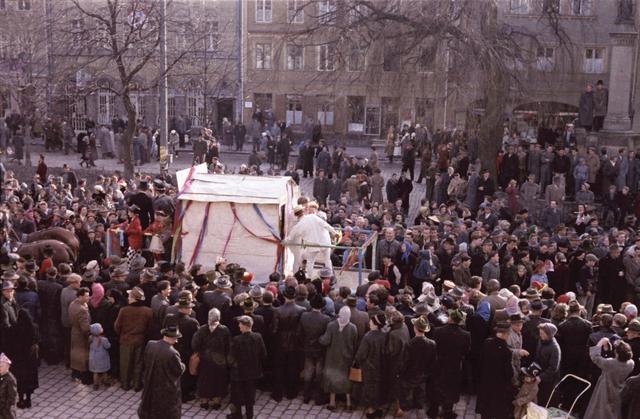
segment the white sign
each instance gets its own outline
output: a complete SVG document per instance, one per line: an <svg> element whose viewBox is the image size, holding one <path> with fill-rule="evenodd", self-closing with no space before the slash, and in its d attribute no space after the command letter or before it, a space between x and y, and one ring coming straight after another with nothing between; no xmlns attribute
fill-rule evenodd
<svg viewBox="0 0 640 419"><path fill-rule="evenodd" d="M253 106L253 105L252 101L245 101L244 103L244 107L247 108L252 108Z"/></svg>

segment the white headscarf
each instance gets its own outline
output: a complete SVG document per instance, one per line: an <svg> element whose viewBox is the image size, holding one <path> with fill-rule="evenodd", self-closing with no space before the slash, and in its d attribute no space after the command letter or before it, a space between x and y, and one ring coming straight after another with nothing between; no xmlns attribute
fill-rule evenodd
<svg viewBox="0 0 640 419"><path fill-rule="evenodd" d="M339 326L339 330L341 333L343 329L350 323L351 311L349 307L345 305L339 311L338 317L337 320Z"/></svg>

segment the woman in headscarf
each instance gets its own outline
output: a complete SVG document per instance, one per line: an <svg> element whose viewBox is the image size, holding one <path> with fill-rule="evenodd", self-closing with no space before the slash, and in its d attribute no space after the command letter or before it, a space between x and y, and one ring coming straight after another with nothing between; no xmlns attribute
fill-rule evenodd
<svg viewBox="0 0 640 419"><path fill-rule="evenodd" d="M104 329L106 326L107 321L109 304L105 297L104 287L99 283L96 282L91 285L91 295L89 303L89 309L91 317L93 323L100 323Z"/></svg>
<svg viewBox="0 0 640 419"><path fill-rule="evenodd" d="M337 319L329 323L325 332L319 339L320 344L327 347L325 358L325 363L323 377L323 385L324 391L328 392L330 396L329 405L326 407L330 410L336 410L336 394L346 394L346 410L350 412L352 408L350 395L351 389L351 383L349 380L349 371L354 359L357 342L357 330L354 324L350 323L351 313L349 306L343 306L339 311Z"/></svg>
<svg viewBox="0 0 640 419"><path fill-rule="evenodd" d="M220 323L220 311L214 307L208 314L208 323L200 327L193 337L192 344L192 350L199 354L200 361L197 371L197 396L202 399L201 407L205 409L212 408L216 410L221 407L221 399L227 395L229 368L228 360L231 340L231 335L228 328Z"/></svg>

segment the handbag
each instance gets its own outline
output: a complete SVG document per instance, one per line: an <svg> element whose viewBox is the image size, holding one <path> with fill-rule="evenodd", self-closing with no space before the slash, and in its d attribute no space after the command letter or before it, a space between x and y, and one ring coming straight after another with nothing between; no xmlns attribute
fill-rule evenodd
<svg viewBox="0 0 640 419"><path fill-rule="evenodd" d="M162 241L158 235L153 235L150 242L149 247L149 251L153 253L164 253L165 250Z"/></svg>
<svg viewBox="0 0 640 419"><path fill-rule="evenodd" d="M189 362L188 369L189 367L189 373L194 376L198 375L197 374L198 369L200 361L200 357L198 352L194 352L190 357Z"/></svg>
<svg viewBox="0 0 640 419"><path fill-rule="evenodd" d="M349 380L353 382L360 383L362 382L362 370L359 368L354 364L350 369L349 374Z"/></svg>

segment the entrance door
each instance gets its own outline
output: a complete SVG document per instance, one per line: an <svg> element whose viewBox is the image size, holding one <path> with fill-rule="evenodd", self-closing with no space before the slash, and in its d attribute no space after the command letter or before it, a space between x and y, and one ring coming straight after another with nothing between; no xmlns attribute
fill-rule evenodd
<svg viewBox="0 0 640 419"><path fill-rule="evenodd" d="M234 123L234 99L226 99L219 99L217 102L217 124L219 129L223 128L222 127L222 122L223 118L227 118L230 122Z"/></svg>

